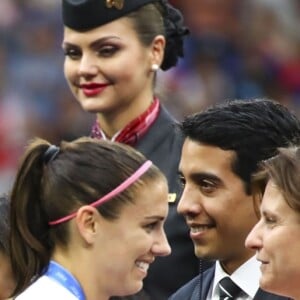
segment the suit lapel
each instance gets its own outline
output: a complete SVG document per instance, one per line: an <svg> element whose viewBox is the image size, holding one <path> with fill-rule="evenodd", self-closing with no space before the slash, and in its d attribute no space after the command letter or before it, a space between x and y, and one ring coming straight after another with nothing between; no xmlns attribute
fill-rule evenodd
<svg viewBox="0 0 300 300"><path fill-rule="evenodd" d="M204 272L203 274L198 276L199 281L194 290L192 295L190 299L193 300L206 299L212 282L214 275L215 265L213 265L213 266ZM201 297L199 297L199 294L201 290Z"/></svg>

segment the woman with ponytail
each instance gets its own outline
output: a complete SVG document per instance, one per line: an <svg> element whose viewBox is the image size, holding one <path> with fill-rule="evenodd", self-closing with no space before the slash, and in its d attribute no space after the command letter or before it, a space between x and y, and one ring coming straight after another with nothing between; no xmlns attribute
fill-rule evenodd
<svg viewBox="0 0 300 300"><path fill-rule="evenodd" d="M168 189L165 177L152 163L132 148L122 144L88 138L81 138L72 142L62 142L60 146L51 145L46 141L37 139L30 144L21 162L11 194L11 257L13 270L16 280L14 295L17 300L106 300L113 296L122 296L136 293L141 290L149 267L157 256L164 256L170 254L170 248L165 235L163 227L168 211Z"/></svg>

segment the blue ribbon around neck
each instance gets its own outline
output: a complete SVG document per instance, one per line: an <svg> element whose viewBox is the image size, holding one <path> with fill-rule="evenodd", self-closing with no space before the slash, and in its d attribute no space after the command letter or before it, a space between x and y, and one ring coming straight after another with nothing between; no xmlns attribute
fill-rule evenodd
<svg viewBox="0 0 300 300"><path fill-rule="evenodd" d="M52 260L51 260L48 267L47 271L45 275L53 279L63 286L68 290L80 300L86 300L82 287L73 275L59 264Z"/></svg>

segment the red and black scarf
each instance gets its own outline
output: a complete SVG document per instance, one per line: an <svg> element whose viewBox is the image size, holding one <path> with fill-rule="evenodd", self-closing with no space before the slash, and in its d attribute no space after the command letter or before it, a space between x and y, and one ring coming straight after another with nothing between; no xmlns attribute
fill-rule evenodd
<svg viewBox="0 0 300 300"><path fill-rule="evenodd" d="M140 115L140 116L133 120L117 133L115 134L111 140L134 146L137 142L148 130L157 118L160 110L160 104L158 98L154 98L154 100L146 111ZM91 134L91 138L103 139L107 139L104 133L101 129L101 127L97 120L96 120L92 127Z"/></svg>

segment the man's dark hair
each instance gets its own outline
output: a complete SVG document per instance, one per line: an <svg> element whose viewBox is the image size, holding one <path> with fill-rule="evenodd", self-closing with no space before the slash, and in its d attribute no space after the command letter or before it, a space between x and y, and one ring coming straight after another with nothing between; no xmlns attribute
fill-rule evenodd
<svg viewBox="0 0 300 300"><path fill-rule="evenodd" d="M233 172L241 178L245 184L246 191L249 195L251 191L250 185L252 174L257 170L260 162L273 156L278 152L277 148L300 144L300 122L297 117L293 114L284 106L274 101L266 99L254 99L250 100L233 100L217 105L211 107L202 112L186 117L181 125L181 129L185 137L197 142L218 147L224 150L231 150L235 152L236 156L232 163Z"/></svg>

